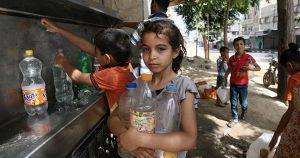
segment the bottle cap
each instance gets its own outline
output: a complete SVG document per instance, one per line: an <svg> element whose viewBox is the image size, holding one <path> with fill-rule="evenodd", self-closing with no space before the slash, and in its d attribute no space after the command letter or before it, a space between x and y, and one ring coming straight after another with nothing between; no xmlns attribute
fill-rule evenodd
<svg viewBox="0 0 300 158"><path fill-rule="evenodd" d="M33 50L26 50L25 53L25 55L30 56L34 55L33 54Z"/></svg>
<svg viewBox="0 0 300 158"><path fill-rule="evenodd" d="M152 80L152 74L141 74L141 79L144 81L148 81Z"/></svg>
<svg viewBox="0 0 300 158"><path fill-rule="evenodd" d="M135 83L130 82L129 84L128 82L126 88L129 89L133 89L137 88L137 84Z"/></svg>
<svg viewBox="0 0 300 158"><path fill-rule="evenodd" d="M177 91L177 88L173 86L169 85L167 86L166 87L167 92L168 91L175 92Z"/></svg>

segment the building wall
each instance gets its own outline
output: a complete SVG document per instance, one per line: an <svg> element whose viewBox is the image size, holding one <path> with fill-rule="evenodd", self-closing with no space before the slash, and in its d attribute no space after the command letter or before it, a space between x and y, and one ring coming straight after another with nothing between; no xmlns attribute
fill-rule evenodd
<svg viewBox="0 0 300 158"><path fill-rule="evenodd" d="M149 5L148 0L102 0L103 5L116 11L120 17L123 21L136 22L138 22L144 19L149 15Z"/></svg>

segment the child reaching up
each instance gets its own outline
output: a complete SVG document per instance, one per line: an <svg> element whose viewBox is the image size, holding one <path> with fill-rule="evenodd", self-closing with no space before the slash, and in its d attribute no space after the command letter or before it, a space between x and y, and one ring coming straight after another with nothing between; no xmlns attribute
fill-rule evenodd
<svg viewBox="0 0 300 158"><path fill-rule="evenodd" d="M129 60L131 52L130 39L126 32L122 30L118 29L110 29L102 30L95 35L93 44L82 38L77 36L72 33L67 31L62 28L58 27L55 23L47 19L42 19L41 21L42 25L46 28L46 31L55 32L61 35L67 39L72 43L81 49L87 52L91 55L95 57L102 67L106 69L92 73L83 73L73 67L67 59L62 53L58 53L55 58L55 64L59 65L64 68L64 69L73 81L86 84L93 86L98 89L101 89L105 92L111 111L116 108L117 104L116 103L119 99L120 95L126 90L126 84L134 79L130 73L131 67Z"/></svg>
<svg viewBox="0 0 300 158"><path fill-rule="evenodd" d="M177 89L178 104L180 107L180 112L181 118L180 123L180 131L161 134L153 134L138 132L135 128L131 127L128 129L121 124L117 114L117 110L109 117L109 125L110 129L118 138L118 146L123 150L131 151L138 157L155 157L153 150L158 149L171 152L176 152L178 158L184 158L187 150L194 149L197 141L197 126L195 108L200 97L194 82L187 77L178 74L182 60L186 51L184 44L184 40L179 30L171 20L157 20L155 21L145 23L145 27L142 34L141 49L146 66L150 69L153 74L152 79L149 83L151 89L156 92L156 99L160 98L164 92L167 85L174 85Z"/></svg>

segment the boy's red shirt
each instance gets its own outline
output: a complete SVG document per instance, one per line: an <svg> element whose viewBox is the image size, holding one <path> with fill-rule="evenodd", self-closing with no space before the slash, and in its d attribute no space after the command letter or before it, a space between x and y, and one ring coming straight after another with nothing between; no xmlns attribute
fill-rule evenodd
<svg viewBox="0 0 300 158"><path fill-rule="evenodd" d="M236 54L230 57L227 63L231 71L230 84L237 85L247 85L248 83L249 78L248 77L248 71L244 71L240 68L243 66L244 66L248 65L251 60L251 63L256 63L255 59L250 55L244 52L241 56L239 56Z"/></svg>
<svg viewBox="0 0 300 158"><path fill-rule="evenodd" d="M131 64L128 64L128 66L117 66L109 68L107 68L103 70L95 72L91 74L91 80L93 84L96 88L101 89L105 92L109 105L110 108L114 107L117 102L122 94L126 91L126 84L134 80L134 78L131 74L130 69L131 71Z"/></svg>

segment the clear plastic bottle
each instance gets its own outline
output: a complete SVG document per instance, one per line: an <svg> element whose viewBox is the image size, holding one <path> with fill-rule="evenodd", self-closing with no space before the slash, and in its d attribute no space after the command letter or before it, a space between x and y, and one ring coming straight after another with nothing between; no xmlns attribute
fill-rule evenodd
<svg viewBox="0 0 300 158"><path fill-rule="evenodd" d="M26 50L25 53L25 58L19 63L19 67L23 75L23 80L21 86L23 95L25 111L31 116L32 116L36 114L42 114L46 112L47 112L48 105L46 92L45 87L45 83L41 76L42 64L40 60L34 57L33 56L33 51L31 50Z"/></svg>
<svg viewBox="0 0 300 158"><path fill-rule="evenodd" d="M128 83L126 87L127 90L126 91L120 98L119 103L119 109L118 113L122 123L128 128L130 124L130 109L131 107L136 105L137 103L136 92L137 84L135 83Z"/></svg>
<svg viewBox="0 0 300 158"><path fill-rule="evenodd" d="M126 87L126 92L120 97L119 104L118 114L121 121L123 125L127 128L129 128L130 124L130 109L131 107L136 105L137 103L136 92L137 84L135 83L128 83ZM132 154L129 152L121 150L118 150L118 153L120 157L125 158L134 158L133 154Z"/></svg>
<svg viewBox="0 0 300 158"><path fill-rule="evenodd" d="M72 81L65 71L60 67L58 65L54 65L52 71L53 69L53 74L55 90L55 95L57 102L62 103L72 104L71 103L74 97L74 93L72 87ZM58 52L62 53L63 51L62 49L58 49Z"/></svg>
<svg viewBox="0 0 300 158"><path fill-rule="evenodd" d="M155 104L155 102L154 97L149 87L148 82L152 80L152 75L150 74L142 74L141 79L142 80L139 85L138 83L139 88L137 93L138 103L130 109L130 121L131 125L137 129L139 131L149 133L154 133L154 131L156 123L155 108L154 110Z"/></svg>
<svg viewBox="0 0 300 158"><path fill-rule="evenodd" d="M178 100L176 94L176 87L172 86L168 86L167 85L166 90L162 96L162 97L158 102L156 109L157 113L157 123L155 131L157 133L168 133L176 131L178 131L180 126L180 108L178 104ZM161 158L172 157L177 157L177 153L164 151L160 150L156 150L157 155Z"/></svg>

